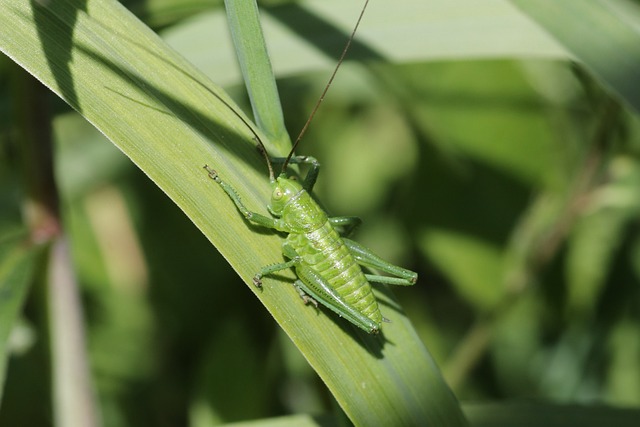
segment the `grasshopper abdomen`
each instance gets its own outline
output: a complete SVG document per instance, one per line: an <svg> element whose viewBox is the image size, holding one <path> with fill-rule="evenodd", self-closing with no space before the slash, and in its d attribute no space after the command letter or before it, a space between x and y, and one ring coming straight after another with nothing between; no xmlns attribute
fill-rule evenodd
<svg viewBox="0 0 640 427"><path fill-rule="evenodd" d="M287 238L285 245L289 244L308 266L325 279L327 283L345 303L375 324L378 329L383 319L371 287L364 274L337 231L328 220L317 229L303 234L291 233ZM318 286L313 283L304 283L309 287ZM370 328L370 322L365 322L365 329Z"/></svg>

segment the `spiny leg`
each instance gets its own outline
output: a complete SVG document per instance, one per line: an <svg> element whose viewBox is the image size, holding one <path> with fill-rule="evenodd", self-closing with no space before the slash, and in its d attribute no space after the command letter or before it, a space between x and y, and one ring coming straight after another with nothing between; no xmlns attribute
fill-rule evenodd
<svg viewBox="0 0 640 427"><path fill-rule="evenodd" d="M308 293L304 291L303 286L304 288L304 284L301 280L297 280L294 282L294 286L298 292L305 305L308 305L310 302L317 310L319 303L318 305L318 301L311 297Z"/></svg>
<svg viewBox="0 0 640 427"><path fill-rule="evenodd" d="M367 317L361 313L343 299L324 277L304 262L291 245L283 243L283 252L286 257L297 261L295 265L296 274L299 278L294 285L305 302L308 303L307 297L316 305L319 303L338 314L369 333L378 333L380 325Z"/></svg>
<svg viewBox="0 0 640 427"><path fill-rule="evenodd" d="M367 275L367 278L375 282L393 285L401 285L406 286L415 284L417 280L417 273L392 264L384 260L359 243L346 238L342 239L358 263L365 266L374 268L396 276L396 278L373 275Z"/></svg>
<svg viewBox="0 0 640 427"><path fill-rule="evenodd" d="M204 165L204 169L208 172L208 176L217 183L218 183L231 199L234 203L242 215L248 220L258 225L273 229L276 229L282 231L287 231L282 229L282 224L280 220L271 218L265 216L247 209L242 202L240 197L234 188L229 184L221 179L216 171L207 165Z"/></svg>
<svg viewBox="0 0 640 427"><path fill-rule="evenodd" d="M345 301L331 286L327 280L305 263L303 262L295 267L296 273L300 280L296 281L296 287L306 295L310 297L317 302L369 333L378 333L380 328L378 323L370 319Z"/></svg>
<svg viewBox="0 0 640 427"><path fill-rule="evenodd" d="M287 242L283 243L283 255L293 261L295 266L301 265L303 262L302 258L300 257L294 247ZM294 282L295 288L298 292L305 305L308 305L309 303L313 304L316 309L318 306L318 302L304 290L304 285L300 279L299 279Z"/></svg>
<svg viewBox="0 0 640 427"><path fill-rule="evenodd" d="M264 267L254 276L253 281L257 287L261 287L262 282L261 280L263 276L279 271L287 269L298 265L302 262L302 258L298 256L294 249L286 243L283 247L283 254L290 259L289 261L270 265ZM305 304L312 303L317 309L318 303L304 291L301 285L299 284L300 280L296 280L294 286Z"/></svg>
<svg viewBox="0 0 640 427"><path fill-rule="evenodd" d="M274 264L263 267L253 278L254 285L261 288L262 282L261 280L263 276L276 272L284 270L293 267L301 262L301 258L296 256L288 262Z"/></svg>
<svg viewBox="0 0 640 427"><path fill-rule="evenodd" d="M257 287L261 287L261 280L263 276L292 267L296 267L302 265L303 261L292 246L285 242L283 245L283 253L285 257L290 258L287 262L269 265L264 267L254 276L253 281ZM298 292L305 305L312 303L317 309L318 305L318 300L312 295L317 295L317 293L307 287L304 282L299 279L294 282L294 286ZM296 274L298 271L296 268Z"/></svg>
<svg viewBox="0 0 640 427"><path fill-rule="evenodd" d="M415 284L407 279L403 278L379 275L369 274L365 274L365 278L370 282L391 285L407 286Z"/></svg>

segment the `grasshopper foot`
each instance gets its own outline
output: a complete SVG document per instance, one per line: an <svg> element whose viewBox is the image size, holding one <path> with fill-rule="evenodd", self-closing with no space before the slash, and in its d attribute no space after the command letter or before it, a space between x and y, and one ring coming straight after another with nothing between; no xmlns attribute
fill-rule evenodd
<svg viewBox="0 0 640 427"><path fill-rule="evenodd" d="M317 310L318 306L318 302L304 291L296 281L294 284L294 286L298 292L305 305L307 305L312 304Z"/></svg>
<svg viewBox="0 0 640 427"><path fill-rule="evenodd" d="M258 274L254 276L253 281L254 285L259 288L263 287L262 286L261 276L262 275Z"/></svg>
<svg viewBox="0 0 640 427"><path fill-rule="evenodd" d="M307 305L312 304L317 310L318 306L318 302L314 299L306 294L301 294L301 300L302 298L304 304Z"/></svg>
<svg viewBox="0 0 640 427"><path fill-rule="evenodd" d="M218 175L217 171L216 171L205 164L203 167L208 173L208 176L215 181L217 181L220 179Z"/></svg>

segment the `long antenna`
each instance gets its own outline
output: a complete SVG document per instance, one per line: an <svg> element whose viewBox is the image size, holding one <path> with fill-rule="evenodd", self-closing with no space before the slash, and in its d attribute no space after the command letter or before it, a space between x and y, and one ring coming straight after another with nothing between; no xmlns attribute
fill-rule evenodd
<svg viewBox="0 0 640 427"><path fill-rule="evenodd" d="M211 94L212 94L227 107L237 117L241 120L250 131L253 135L253 139L258 143L258 148L261 153L264 157L266 161L268 167L270 182L275 181L275 178L271 161L268 154L265 146L255 130L253 128L231 105L220 96L214 92L209 90Z"/></svg>
<svg viewBox="0 0 640 427"><path fill-rule="evenodd" d="M339 68L340 67L353 40L356 32L369 2L369 0L365 0L365 3L363 7L353 30L343 50L335 68L319 99L306 122L292 147L291 151L283 164L281 174L285 172L288 165L294 152L308 128L325 96L335 77Z"/></svg>
<svg viewBox="0 0 640 427"><path fill-rule="evenodd" d="M242 116L232 109L237 117L249 128L254 137L253 139L258 143L258 148L261 153L265 159L268 167L269 175L270 182L274 182L275 178L272 165L264 143L261 140L257 133L247 122Z"/></svg>

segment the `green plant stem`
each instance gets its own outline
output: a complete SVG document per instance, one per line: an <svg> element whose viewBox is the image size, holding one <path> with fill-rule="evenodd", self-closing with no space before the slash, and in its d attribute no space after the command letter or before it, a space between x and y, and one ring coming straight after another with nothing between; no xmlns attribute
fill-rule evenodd
<svg viewBox="0 0 640 427"><path fill-rule="evenodd" d="M49 91L26 72L19 70L15 73L18 81L20 106L18 106L20 129L26 187L25 220L29 228L32 242L39 244L50 244L45 281L48 317L47 321L52 371L52 399L56 426L87 427L99 426L98 418L90 380L88 357L84 336L84 324L77 284L74 277L68 246L64 237L60 215L58 192L54 173L51 119L48 107Z"/></svg>
<svg viewBox="0 0 640 427"><path fill-rule="evenodd" d="M260 22L258 8L255 0L225 0L226 13L237 57L253 110L255 120L258 126L283 154L290 149L291 143L285 125L275 79Z"/></svg>

